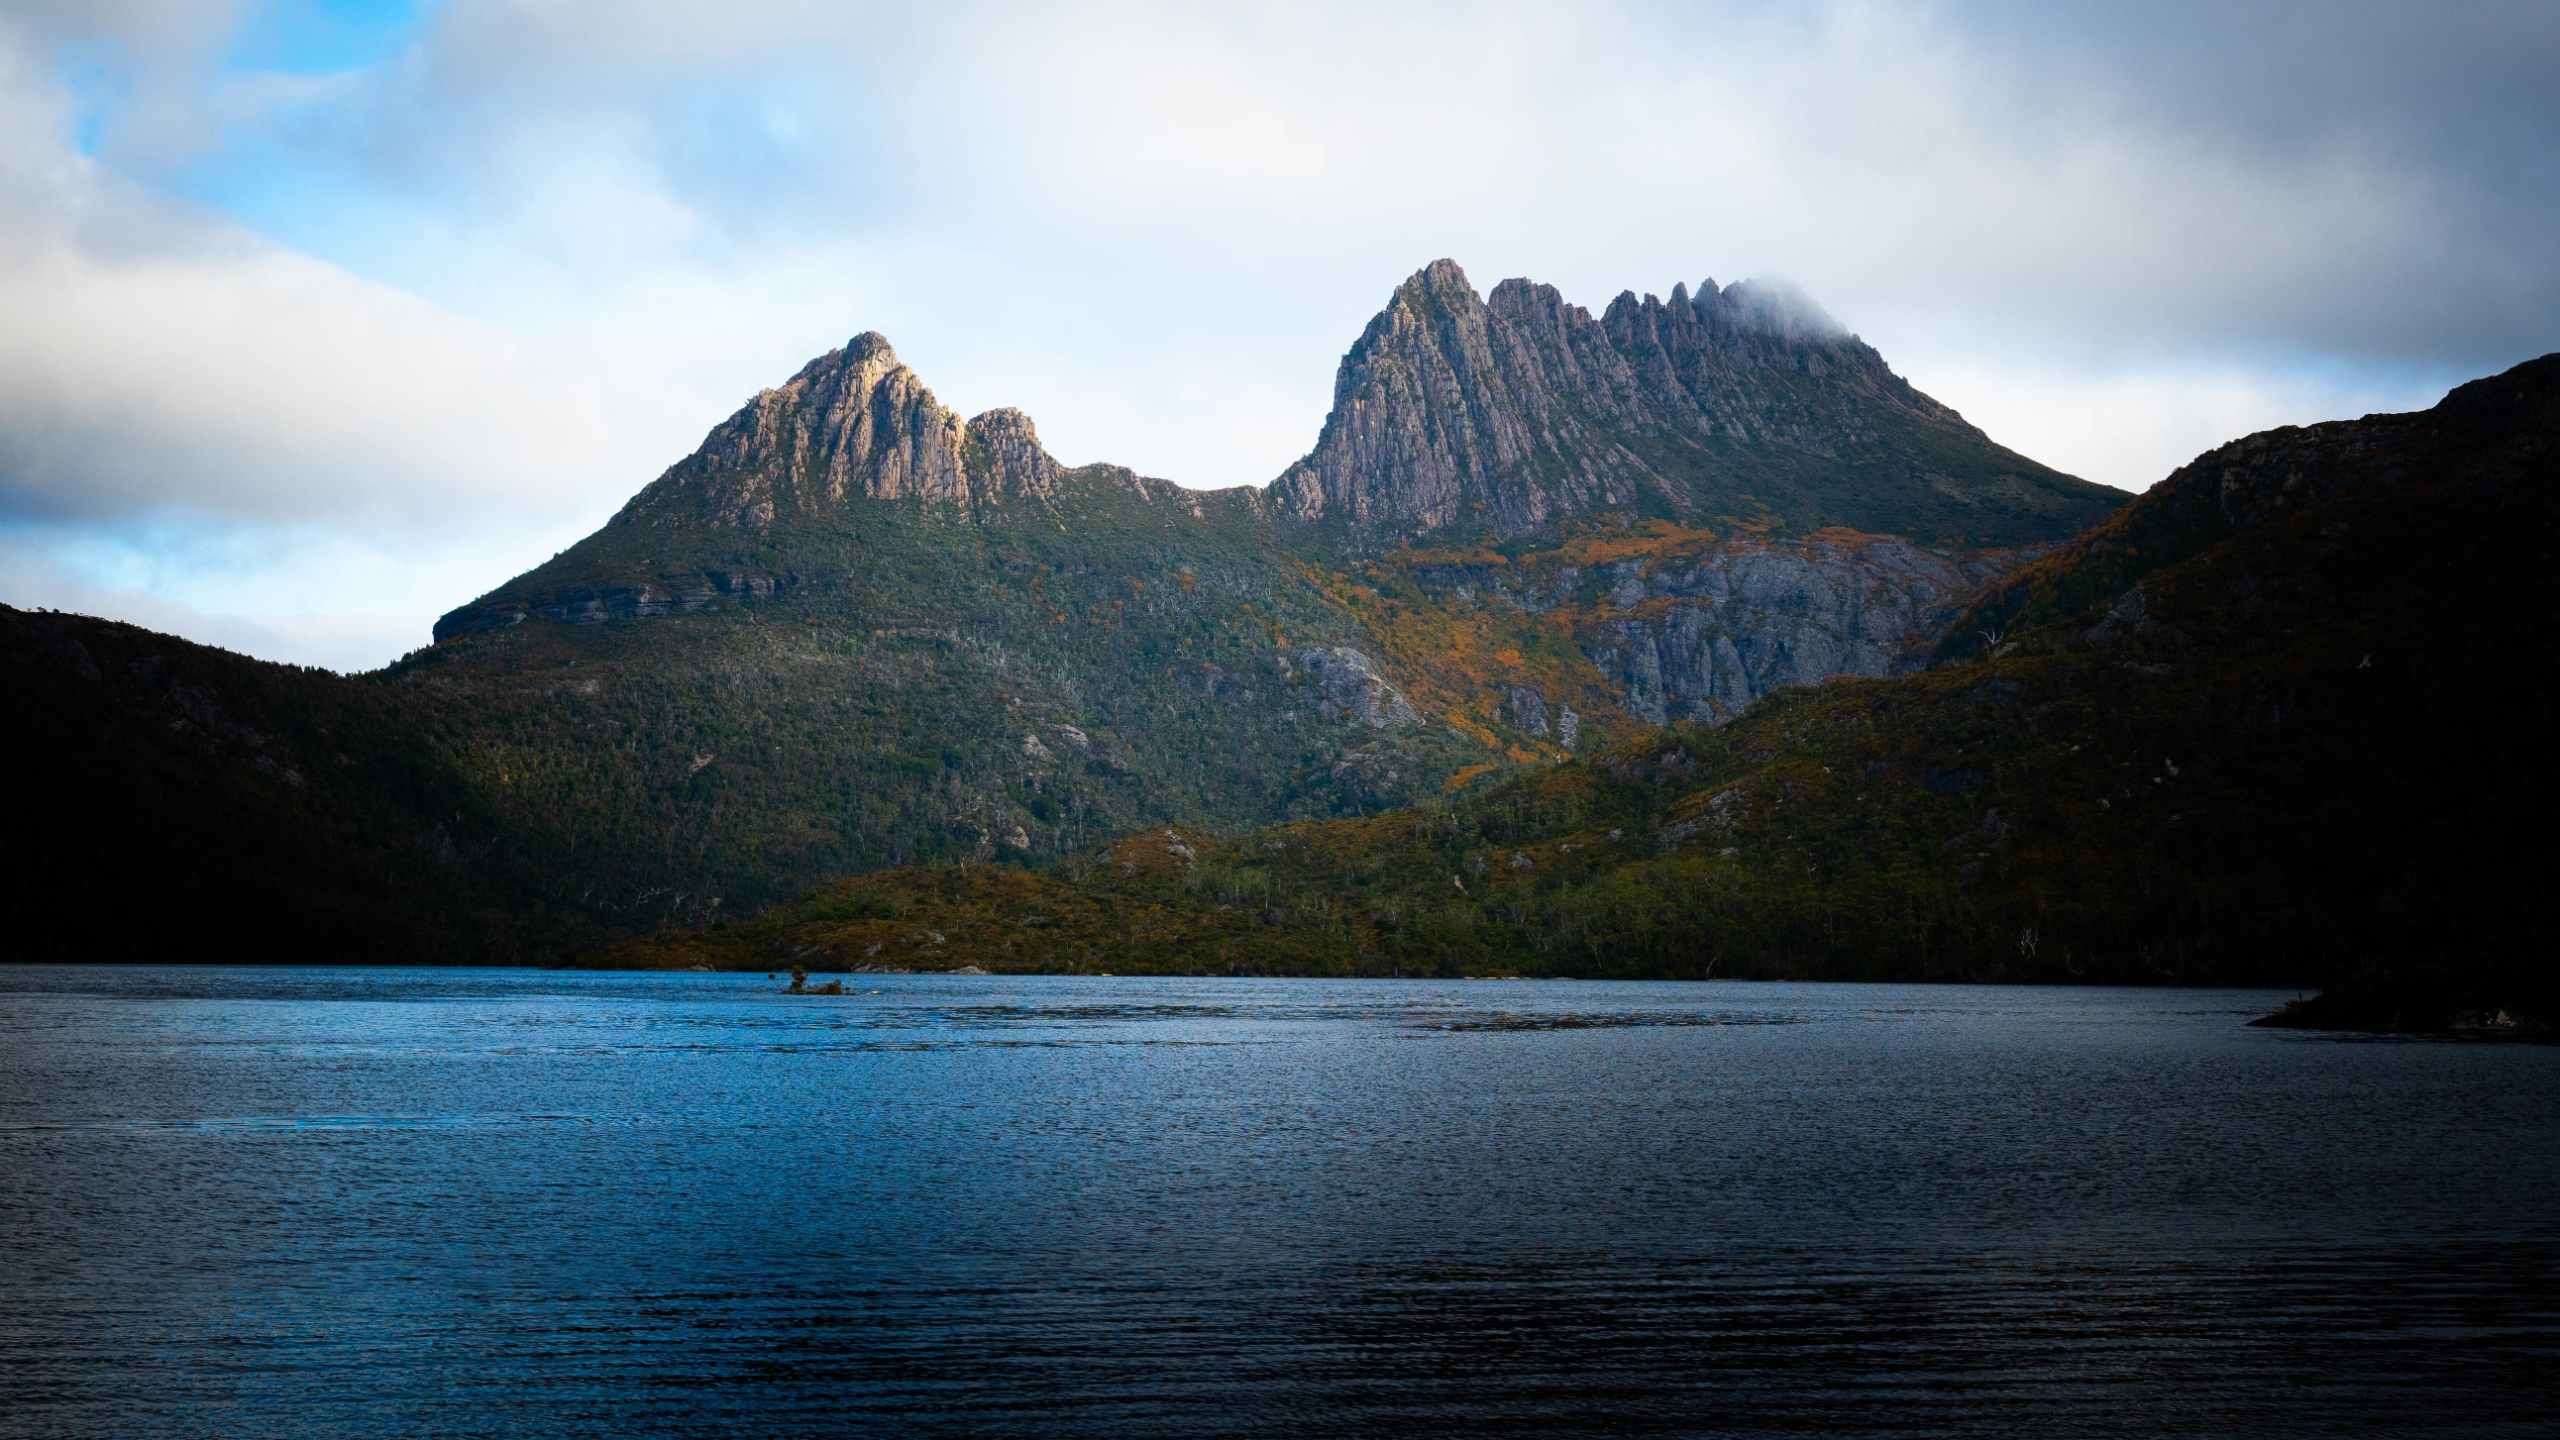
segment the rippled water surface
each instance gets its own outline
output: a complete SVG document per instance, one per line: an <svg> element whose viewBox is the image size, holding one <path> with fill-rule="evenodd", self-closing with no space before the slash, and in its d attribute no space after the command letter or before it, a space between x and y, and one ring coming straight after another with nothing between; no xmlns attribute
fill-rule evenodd
<svg viewBox="0 0 2560 1440"><path fill-rule="evenodd" d="M0 968L0 1434L256 1436L789 1433L816 1430L1107 1435L1608 1429L1673 1433L2544 1434L2560 1401L2560 1048L2343 1040L2242 1028L2283 996L2233 992L1815 986L858 977L846 997L788 997L764 977L467 971Z"/></svg>

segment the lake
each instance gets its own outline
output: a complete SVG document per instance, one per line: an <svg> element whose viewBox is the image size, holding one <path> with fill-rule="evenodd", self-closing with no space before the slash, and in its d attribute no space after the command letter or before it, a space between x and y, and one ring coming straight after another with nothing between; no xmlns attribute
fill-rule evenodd
<svg viewBox="0 0 2560 1440"><path fill-rule="evenodd" d="M0 1434L53 1436L700 1435L873 1428L928 1435L1623 1431L1692 1434L2537 1434L2560 1398L2560 1047L2357 1039L2244 1028L2291 992L1894 986L856 976L846 997L791 997L763 976L341 969L0 967Z"/></svg>

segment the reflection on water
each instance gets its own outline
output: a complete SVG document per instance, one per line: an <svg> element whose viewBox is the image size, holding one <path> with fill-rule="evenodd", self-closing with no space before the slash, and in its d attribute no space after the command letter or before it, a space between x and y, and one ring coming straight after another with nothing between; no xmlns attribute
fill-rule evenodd
<svg viewBox="0 0 2560 1440"><path fill-rule="evenodd" d="M0 1435L726 1434L836 1429L1045 1434L1568 1430L1759 1434L2541 1434L2560 1389L2560 1049L2334 1041L2240 1026L2281 997L2226 992L1867 987L865 977L844 997L789 997L760 977L390 971L0 969Z"/></svg>

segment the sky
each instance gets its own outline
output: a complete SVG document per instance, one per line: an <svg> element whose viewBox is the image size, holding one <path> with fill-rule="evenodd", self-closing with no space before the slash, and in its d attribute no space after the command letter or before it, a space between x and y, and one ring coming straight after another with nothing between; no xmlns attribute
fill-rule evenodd
<svg viewBox="0 0 2560 1440"><path fill-rule="evenodd" d="M1402 278L1437 256L1456 258L1480 289L1525 274L1588 306L1703 279L1786 278L2000 442L2072 473L2137 491L2214 444L2264 427L2429 406L2451 385L2560 347L2560 5L2520 2L1762 4L869 5L797 0L0 0L0 601L109 615L275 660L360 671L427 643L433 618L575 542L751 396L858 332L876 329L954 410L1020 406L1067 463L1109 460L1197 487L1265 483L1313 444L1341 354Z"/></svg>

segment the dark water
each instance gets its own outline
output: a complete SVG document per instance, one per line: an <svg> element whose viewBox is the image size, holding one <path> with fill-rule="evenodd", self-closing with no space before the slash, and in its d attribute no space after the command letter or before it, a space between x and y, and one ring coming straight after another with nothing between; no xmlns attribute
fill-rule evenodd
<svg viewBox="0 0 2560 1440"><path fill-rule="evenodd" d="M1080 1434L1606 1429L1686 1433L2551 1434L2560 1370L2560 1049L2341 1040L2241 1028L2280 997L2226 992L1743 985L1439 984L880 977L844 999L786 998L761 977L390 971L0 969L0 1433L40 1435L648 1435L830 1431Z"/></svg>

